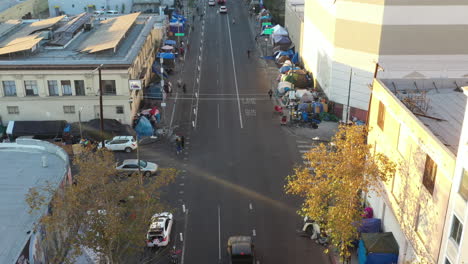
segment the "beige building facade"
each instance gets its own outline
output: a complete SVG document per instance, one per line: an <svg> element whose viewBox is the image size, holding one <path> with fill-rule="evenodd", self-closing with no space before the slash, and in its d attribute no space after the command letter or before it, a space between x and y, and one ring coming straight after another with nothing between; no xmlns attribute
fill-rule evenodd
<svg viewBox="0 0 468 264"><path fill-rule="evenodd" d="M382 184L382 193L368 193L366 199L375 212L374 217L381 218L384 231L393 233L400 247L399 263L463 263L461 262L445 262L445 255L442 250L447 234L447 221L449 214L448 206L452 196L451 192L457 169L457 156L462 130L462 122L466 109L466 96L455 89L454 82L468 81L459 79L434 80L406 79L376 79L373 84L372 98L370 103L368 143L373 145L374 151L386 154L390 159L398 164L398 169L393 178ZM435 83L437 88L430 87L431 82Z"/></svg>
<svg viewBox="0 0 468 264"><path fill-rule="evenodd" d="M76 122L81 114L81 121L87 121L99 117L99 79L97 67L102 66L103 108L103 118L116 119L125 124L131 124L133 117L139 109L140 103L144 97L143 90L130 90L129 80L141 80L143 87L148 86L153 75L152 66L155 59L156 48L163 35L163 21L153 16L140 16L136 20L135 25L130 29L128 38L122 40L114 52L106 51L102 53L84 54L75 58L68 56L68 50L74 51L77 45L81 45L91 38L90 33L84 32L76 37L66 48L48 50L44 48L34 52L29 57L19 56L9 60L0 59L0 115L2 122L16 121L65 120L69 122ZM55 57L55 54L62 56L64 59Z"/></svg>
<svg viewBox="0 0 468 264"><path fill-rule="evenodd" d="M288 31L290 39L294 43L295 47L295 51L299 53L299 56L302 56L302 46L303 40L302 42L303 35L302 33L304 29L304 10L305 0L285 0L285 27Z"/></svg>
<svg viewBox="0 0 468 264"><path fill-rule="evenodd" d="M467 22L464 15L468 9L468 2L461 0L438 1L434 0L423 0L417 1L399 0L310 0L305 3L303 42L302 56L306 69L312 72L317 85L326 93L330 100L335 101L338 114L346 113L348 97L350 101L350 115L365 121L370 95L369 86L372 82L376 63L380 64L385 71L377 74L383 78L399 78L392 75L395 70L410 79L422 75L421 78L453 78L446 75L448 71L458 68L468 60L468 48L463 40L468 34ZM431 69L424 74L418 72L429 68ZM454 78L462 78L463 74Z"/></svg>

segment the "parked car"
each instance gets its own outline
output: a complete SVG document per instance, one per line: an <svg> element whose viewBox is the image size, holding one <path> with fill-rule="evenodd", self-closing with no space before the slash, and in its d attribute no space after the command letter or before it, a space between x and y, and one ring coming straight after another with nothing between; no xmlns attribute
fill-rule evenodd
<svg viewBox="0 0 468 264"><path fill-rule="evenodd" d="M217 3L213 0L209 0L208 3L209 6L215 6L216 4Z"/></svg>
<svg viewBox="0 0 468 264"><path fill-rule="evenodd" d="M138 159L127 159L122 162L117 164L116 169L118 172L126 174L130 176L134 173L138 172ZM145 161L140 159L140 170L143 174L143 175L148 177L152 175L157 174L156 173L158 169L158 165L154 163Z"/></svg>
<svg viewBox="0 0 468 264"><path fill-rule="evenodd" d="M103 143L105 143L105 148L112 151L124 151L128 153L132 152L134 150L138 147L136 141L133 136L116 136L111 140L107 140ZM98 148L102 148L102 143L98 144Z"/></svg>
<svg viewBox="0 0 468 264"><path fill-rule="evenodd" d="M103 10L96 10L96 12L95 10L93 14L98 16L101 15L105 14L106 12Z"/></svg>
<svg viewBox="0 0 468 264"><path fill-rule="evenodd" d="M220 5L225 5L226 4L226 0L217 0L217 3Z"/></svg>
<svg viewBox="0 0 468 264"><path fill-rule="evenodd" d="M109 10L105 13L108 15L119 15L120 14L119 11L113 10Z"/></svg>
<svg viewBox="0 0 468 264"><path fill-rule="evenodd" d="M219 10L220 13L227 13L227 7L225 6L221 6Z"/></svg>
<svg viewBox="0 0 468 264"><path fill-rule="evenodd" d="M244 263L248 263L255 264L254 246L252 242L252 238L249 236L231 236L228 240L228 244L227 249L229 257L229 264Z"/></svg>
<svg viewBox="0 0 468 264"><path fill-rule="evenodd" d="M172 213L166 212L161 213L157 213L152 216L150 226L147 233L146 237L146 241L147 247L160 247L167 246L170 240L170 236L174 222Z"/></svg>

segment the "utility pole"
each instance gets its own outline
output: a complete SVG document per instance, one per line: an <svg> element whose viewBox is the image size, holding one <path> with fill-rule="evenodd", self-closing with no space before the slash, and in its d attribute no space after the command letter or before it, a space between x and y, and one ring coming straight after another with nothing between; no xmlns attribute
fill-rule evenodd
<svg viewBox="0 0 468 264"><path fill-rule="evenodd" d="M102 95L103 97L102 80L101 69L103 66L103 64L102 64L98 67L99 83L99 95L100 113L100 133L102 146L103 148L105 147L104 130L103 108L103 100Z"/></svg>
<svg viewBox="0 0 468 264"><path fill-rule="evenodd" d="M83 107L80 107L79 111L78 112L79 125L80 135L80 139L83 139L82 129L81 120L81 113L83 109Z"/></svg>
<svg viewBox="0 0 468 264"><path fill-rule="evenodd" d="M349 117L350 103L350 99L351 87L353 71L352 67L351 66L350 75L349 82L348 97L347 102L346 115L346 119L344 120L346 124L347 124Z"/></svg>

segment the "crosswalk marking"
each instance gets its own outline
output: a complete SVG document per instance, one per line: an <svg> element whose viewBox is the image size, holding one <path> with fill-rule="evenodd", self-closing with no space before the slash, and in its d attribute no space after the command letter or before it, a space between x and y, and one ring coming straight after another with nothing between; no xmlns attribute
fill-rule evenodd
<svg viewBox="0 0 468 264"><path fill-rule="evenodd" d="M308 150L299 150L300 153L307 153L310 151Z"/></svg>
<svg viewBox="0 0 468 264"><path fill-rule="evenodd" d="M297 143L302 144L306 144L310 142L306 141L296 140Z"/></svg>
<svg viewBox="0 0 468 264"><path fill-rule="evenodd" d="M310 145L297 145L298 148L309 148L309 149L313 147Z"/></svg>

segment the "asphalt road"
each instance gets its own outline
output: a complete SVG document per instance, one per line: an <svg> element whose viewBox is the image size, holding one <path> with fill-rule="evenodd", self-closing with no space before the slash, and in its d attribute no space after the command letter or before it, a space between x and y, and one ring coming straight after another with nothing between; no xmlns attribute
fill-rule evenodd
<svg viewBox="0 0 468 264"><path fill-rule="evenodd" d="M322 248L312 241L298 235L297 231L301 226L302 220L296 213L300 205L300 199L284 194L285 177L292 173L292 167L302 161L297 146L300 139L279 125L279 118L272 115L274 103L266 94L273 81L267 77L266 63L262 62L250 26L246 6L239 0L232 0L227 2L228 14L217 14L218 6L209 8L206 1L200 1L201 10L207 10L203 18L196 16L195 29L189 36L190 51L171 78L174 84L179 77L187 84L187 94L176 89L168 100L164 123L186 138L186 147L182 154L176 155L174 145L167 140L140 147L140 158L156 162L162 167L174 167L181 171L176 181L166 191L166 201L172 207L176 222L170 247L148 252L137 263L168 263L169 249L174 246L181 250L180 263L193 264L229 263L226 251L227 237L234 235L248 235L253 236L258 263L280 264L309 263L325 264L329 261ZM116 153L119 159L134 157L135 153ZM247 55L247 49L252 51L249 59ZM234 16L236 23L231 23Z"/></svg>
<svg viewBox="0 0 468 264"><path fill-rule="evenodd" d="M294 139L279 126L278 118L272 116L273 103L266 95L272 81L266 77L265 65L260 62L260 55L255 47L254 34L250 30L246 8L241 0L228 1L228 14L217 14L218 7L208 7L205 1L202 10L206 5L206 13L201 21L197 18L196 28L191 37L191 51L187 56L183 77L189 88L188 95L178 94L172 125L179 125L188 130L179 132L187 136L188 147L184 156L177 157L184 172L183 178L178 180L177 185L183 184L183 190L176 193L188 210L184 217L183 228L179 225L178 230L184 234L183 246L183 263L228 263L226 252L227 238L232 235L253 235L259 263L328 263L328 259L323 253L323 248L295 233L302 221L296 212L301 202L284 194L285 177L292 172L292 167L299 158L294 145ZM247 57L247 49L252 50L251 57ZM236 23L231 22L234 16Z"/></svg>

